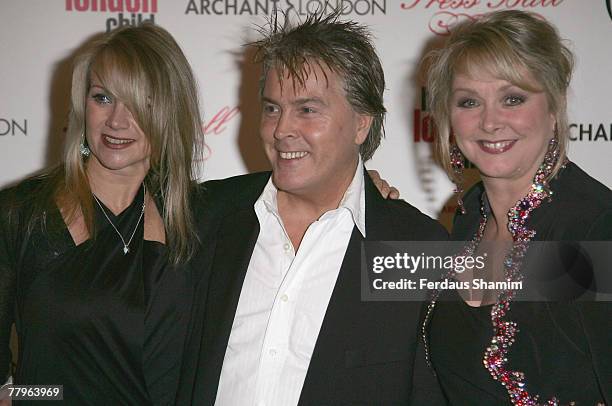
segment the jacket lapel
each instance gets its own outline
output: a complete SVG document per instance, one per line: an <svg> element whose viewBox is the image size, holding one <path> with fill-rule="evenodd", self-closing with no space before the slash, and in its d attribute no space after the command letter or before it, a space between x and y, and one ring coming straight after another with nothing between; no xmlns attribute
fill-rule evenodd
<svg viewBox="0 0 612 406"><path fill-rule="evenodd" d="M317 394L334 392L333 368L343 368L346 361L345 346L348 334L355 329L349 316L359 310L364 311L365 307L361 306L361 243L365 240L394 240L393 223L387 216L386 204L366 172L365 176L366 220L366 238L364 239L357 227L354 227L324 319L317 340L311 359L300 398L300 404L310 404L311 399L317 399Z"/></svg>
<svg viewBox="0 0 612 406"><path fill-rule="evenodd" d="M198 366L195 379L193 399L204 400L203 404L214 404L223 361L243 283L259 232L259 223L253 206L270 176L252 181L234 200L236 206L229 210L221 222L216 237L216 244L211 266L211 274L207 286L206 302L203 314L204 319Z"/></svg>
<svg viewBox="0 0 612 406"><path fill-rule="evenodd" d="M204 404L214 404L217 388L226 348L242 286L245 277L249 262L259 231L259 225L254 211L246 209L238 212L226 218L219 233L212 265L204 314L204 326L201 337L199 363L195 378L194 399L205 399Z"/></svg>

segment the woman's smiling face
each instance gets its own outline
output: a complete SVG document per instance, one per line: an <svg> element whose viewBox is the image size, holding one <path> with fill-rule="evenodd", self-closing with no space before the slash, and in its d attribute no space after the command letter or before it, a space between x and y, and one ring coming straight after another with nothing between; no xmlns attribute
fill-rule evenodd
<svg viewBox="0 0 612 406"><path fill-rule="evenodd" d="M146 136L123 101L119 100L103 87L96 74L92 72L92 77L87 96L86 109L86 133L88 145L92 154L88 164L99 165L105 169L128 175L132 174L145 176L149 169L150 145Z"/></svg>
<svg viewBox="0 0 612 406"><path fill-rule="evenodd" d="M542 161L554 132L556 119L550 108L546 93L526 90L506 81L481 71L477 78L460 73L456 74L453 81L450 109L451 128L458 146L468 160L476 166L483 178L503 178L529 184Z"/></svg>

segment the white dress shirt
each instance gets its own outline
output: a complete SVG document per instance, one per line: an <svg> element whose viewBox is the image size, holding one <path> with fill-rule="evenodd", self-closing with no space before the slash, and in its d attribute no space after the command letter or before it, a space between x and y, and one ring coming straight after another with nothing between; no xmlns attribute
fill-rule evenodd
<svg viewBox="0 0 612 406"><path fill-rule="evenodd" d="M270 179L254 207L260 226L260 232L247 271L237 307L225 355L215 404L219 406L290 406L298 403L310 361L323 320L354 226L365 236L365 195L362 163L360 159L355 175L338 208L327 212L309 226L296 253L278 212L276 188Z"/></svg>

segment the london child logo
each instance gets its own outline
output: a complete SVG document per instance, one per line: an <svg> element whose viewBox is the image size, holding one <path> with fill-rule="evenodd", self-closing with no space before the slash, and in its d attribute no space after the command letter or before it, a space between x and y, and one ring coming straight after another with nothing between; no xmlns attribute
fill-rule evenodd
<svg viewBox="0 0 612 406"><path fill-rule="evenodd" d="M66 11L87 12L118 13L116 16L110 17L106 20L106 31L108 32L114 28L129 25L133 26L141 24L145 22L155 23L155 15L158 10L157 0L66 0L65 5Z"/></svg>
<svg viewBox="0 0 612 406"><path fill-rule="evenodd" d="M413 139L415 143L420 142L425 142L430 143L434 141L436 129L432 118L427 110L427 91L425 87L421 87L421 93L420 108L415 108L413 115Z"/></svg>
<svg viewBox="0 0 612 406"><path fill-rule="evenodd" d="M387 13L387 0L189 0L185 9L185 14L212 15L271 15L277 10L282 10L288 14L296 14L300 16L304 16L319 12L326 14L334 12L336 10L342 10L341 15L383 15Z"/></svg>
<svg viewBox="0 0 612 406"><path fill-rule="evenodd" d="M429 143L433 143L437 133L437 129L433 120L433 118L429 112L427 106L427 89L423 86L421 89L420 107L414 109L413 116L413 139L414 143L418 143L422 142ZM465 160L465 168L474 168L473 164L469 161Z"/></svg>

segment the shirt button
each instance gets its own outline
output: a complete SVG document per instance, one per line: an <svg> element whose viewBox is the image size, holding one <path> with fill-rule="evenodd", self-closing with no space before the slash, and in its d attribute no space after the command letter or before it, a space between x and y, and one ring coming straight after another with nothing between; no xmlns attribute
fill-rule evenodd
<svg viewBox="0 0 612 406"><path fill-rule="evenodd" d="M281 299L283 302L287 302L288 300L288 296L287 294L283 294L281 297Z"/></svg>
<svg viewBox="0 0 612 406"><path fill-rule="evenodd" d="M283 249L287 252L288 251L290 251L291 247L292 246L288 243L286 243L283 245Z"/></svg>

